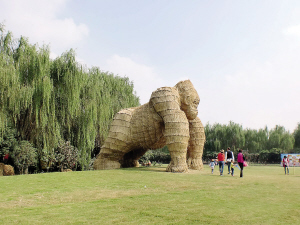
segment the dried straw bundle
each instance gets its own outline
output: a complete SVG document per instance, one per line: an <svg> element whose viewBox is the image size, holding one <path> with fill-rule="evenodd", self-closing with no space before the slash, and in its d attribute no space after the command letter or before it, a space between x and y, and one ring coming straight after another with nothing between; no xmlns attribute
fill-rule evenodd
<svg viewBox="0 0 300 225"><path fill-rule="evenodd" d="M202 157L205 140L205 135L204 128L200 119L197 117L196 119L189 121L190 135L189 144L187 154L187 163L189 168L191 169L200 170L203 168Z"/></svg>
<svg viewBox="0 0 300 225"><path fill-rule="evenodd" d="M109 134L97 158L94 163L94 169L111 169L125 167L138 166L138 159L149 149L156 149L167 145L171 156L171 164L167 167L167 171L174 172L188 172L188 166L192 169L200 169L203 167L202 162L202 155L205 138L204 129L200 120L197 116L197 107L199 103L199 97L191 82L188 80L179 82L175 87L162 87L153 92L149 102L139 107L124 109L116 114L110 128Z"/></svg>
<svg viewBox="0 0 300 225"><path fill-rule="evenodd" d="M2 163L0 163L0 176L6 176L15 175L14 170L14 168L10 165L6 165Z"/></svg>

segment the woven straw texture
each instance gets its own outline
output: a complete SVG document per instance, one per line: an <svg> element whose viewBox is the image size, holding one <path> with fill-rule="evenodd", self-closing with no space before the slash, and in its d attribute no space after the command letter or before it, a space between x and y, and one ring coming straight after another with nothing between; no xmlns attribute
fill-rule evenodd
<svg viewBox="0 0 300 225"><path fill-rule="evenodd" d="M200 120L197 116L197 107L200 100L198 95L191 82L187 80L179 82L175 87L162 87L153 92L149 102L139 107L124 109L116 114L110 128L109 134L102 147L100 153L94 163L94 169L113 169L123 167L128 167L139 166L138 159L145 154L147 150L161 148L167 144L171 157L171 161L167 169L168 172L187 172L188 168L199 170L203 168L202 159L203 148L205 140L204 128Z"/></svg>
<svg viewBox="0 0 300 225"><path fill-rule="evenodd" d="M14 170L14 168L10 165L5 165L4 163L0 163L0 176L8 176L15 175Z"/></svg>

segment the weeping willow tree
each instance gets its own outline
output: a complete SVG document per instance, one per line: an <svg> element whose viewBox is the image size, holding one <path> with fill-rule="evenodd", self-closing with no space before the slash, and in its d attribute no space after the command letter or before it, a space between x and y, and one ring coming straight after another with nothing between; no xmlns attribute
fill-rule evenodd
<svg viewBox="0 0 300 225"><path fill-rule="evenodd" d="M7 123L12 123L17 129L21 139L31 142L39 151L39 158L45 160L52 155L61 140L70 141L72 145L79 149L79 162L82 169L86 168L91 158L91 152L95 145L95 141L101 144L107 135L110 123L115 113L121 109L139 105L139 98L134 94L132 82L127 78L119 77L95 67L88 69L76 62L75 53L72 49L54 60L50 59L48 46L31 45L26 38L22 37L18 40L13 40L11 32L5 33L3 27L0 27L0 132L6 129Z"/></svg>

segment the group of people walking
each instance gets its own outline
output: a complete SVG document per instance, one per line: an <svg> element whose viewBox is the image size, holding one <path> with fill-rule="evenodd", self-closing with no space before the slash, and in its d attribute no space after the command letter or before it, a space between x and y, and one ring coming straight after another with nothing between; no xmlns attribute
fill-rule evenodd
<svg viewBox="0 0 300 225"><path fill-rule="evenodd" d="M220 176L224 176L223 175L225 163L226 161L228 169L228 174L232 174L230 175L234 176L234 169L237 165L234 164L234 154L230 149L230 147L228 147L226 152L224 154L224 149L220 150L220 152L217 157L217 159L219 166ZM242 149L240 149L238 154L237 159L238 165L240 169L240 177L243 177L243 169L246 162L245 163L245 158L242 152ZM212 158L212 162L210 164L211 169L213 174L215 164L214 160Z"/></svg>
<svg viewBox="0 0 300 225"><path fill-rule="evenodd" d="M217 154L217 159L212 159L209 165L211 168L212 175L214 171L214 167L218 164L219 166L220 176L224 176L223 175L225 164L227 164L228 170L228 174L230 174L234 177L234 171L235 167L239 168L240 170L240 177L243 177L243 168L247 166L247 162L245 161L245 157L242 152L244 151L240 148L237 157L237 161L238 165L233 163L235 162L234 158L234 154L231 150L229 146L226 152L222 149L218 155ZM282 160L282 165L284 168L285 174L289 174L289 159L285 155Z"/></svg>

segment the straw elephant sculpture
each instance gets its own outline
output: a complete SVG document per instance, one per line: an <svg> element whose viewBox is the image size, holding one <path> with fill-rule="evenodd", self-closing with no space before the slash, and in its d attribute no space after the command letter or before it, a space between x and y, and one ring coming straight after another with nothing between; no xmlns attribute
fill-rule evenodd
<svg viewBox="0 0 300 225"><path fill-rule="evenodd" d="M204 128L200 120L197 116L198 112L197 108L200 101L198 94L190 80L179 81L174 87L162 87L153 92L148 103L138 107L123 109L116 114L110 128L108 136L103 145L94 163L94 170L109 169L114 169L122 167L139 167L138 160L150 149L156 149L161 148L167 145L171 157L171 161L166 170L168 172L186 172L190 169L199 170L203 169L202 156L205 139Z"/></svg>

